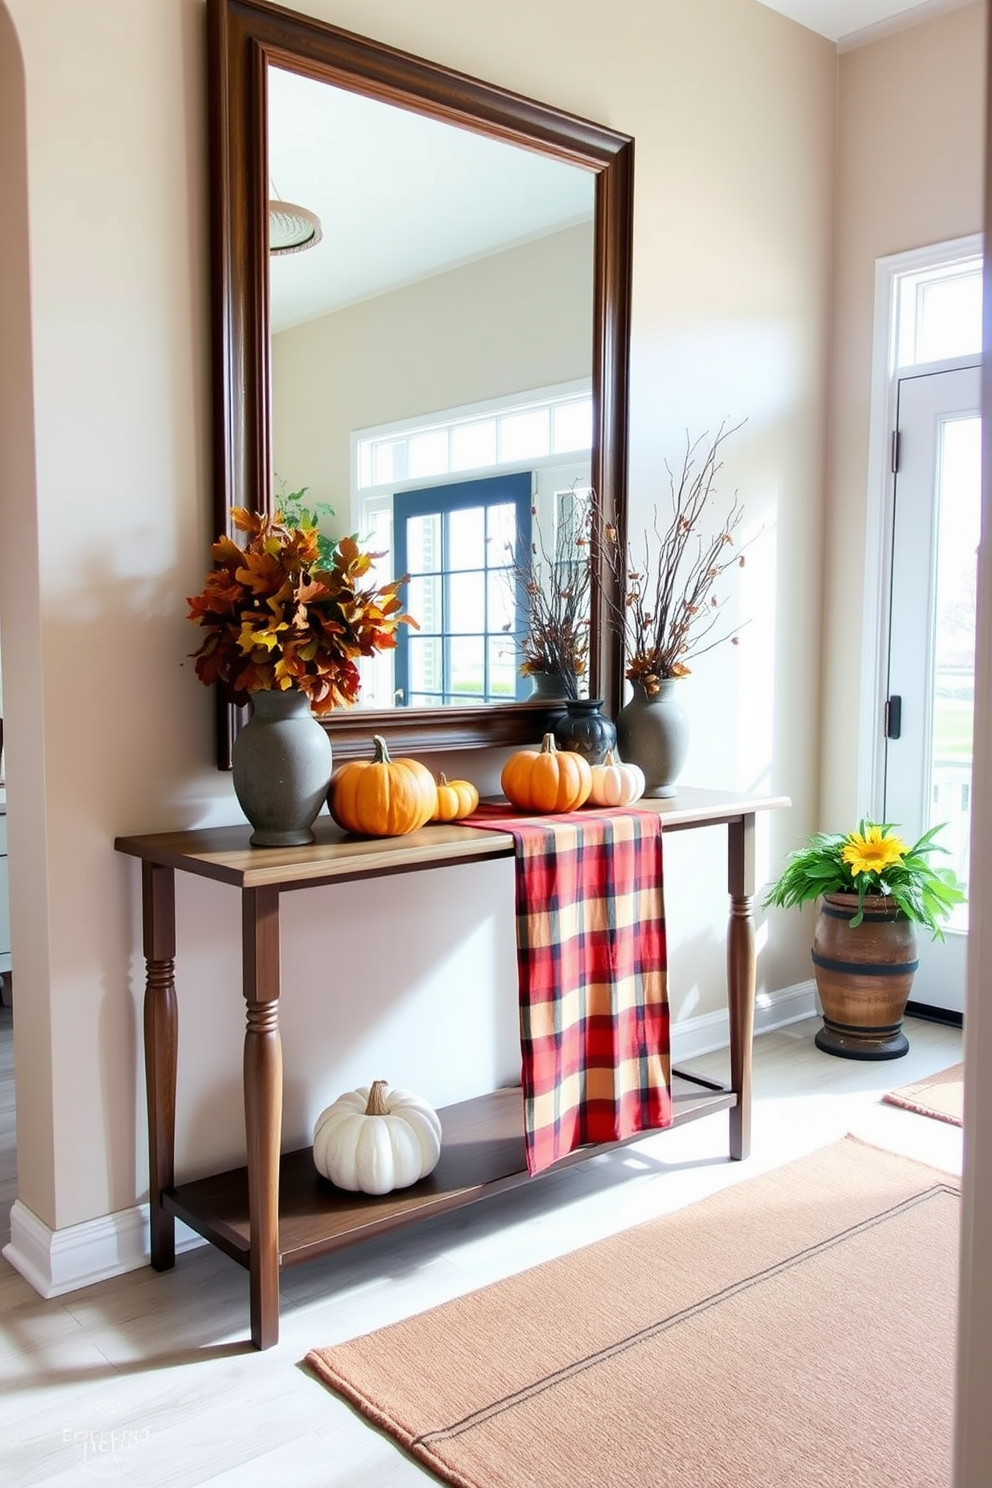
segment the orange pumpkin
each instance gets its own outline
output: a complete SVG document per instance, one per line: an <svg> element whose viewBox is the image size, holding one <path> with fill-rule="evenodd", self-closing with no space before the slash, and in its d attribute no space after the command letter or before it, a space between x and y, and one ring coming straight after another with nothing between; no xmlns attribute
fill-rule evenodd
<svg viewBox="0 0 992 1488"><path fill-rule="evenodd" d="M437 803L437 790L433 775L427 767L412 758L391 759L385 741L379 736L373 736L374 753L372 760L352 760L339 767L332 776L328 792L328 807L335 821L346 830L366 836L383 837L404 835L417 829L430 820Z"/></svg>
<svg viewBox="0 0 992 1488"><path fill-rule="evenodd" d="M558 751L552 733L544 736L541 751L523 750L512 755L504 766L501 776L502 791L512 805L519 809L547 814L569 812L582 805L589 797L592 784L590 764L582 755L569 751Z"/></svg>
<svg viewBox="0 0 992 1488"><path fill-rule="evenodd" d="M465 780L448 781L444 774L440 773L437 779L437 804L431 820L442 822L457 821L469 816L474 812L479 802L479 792L473 783Z"/></svg>

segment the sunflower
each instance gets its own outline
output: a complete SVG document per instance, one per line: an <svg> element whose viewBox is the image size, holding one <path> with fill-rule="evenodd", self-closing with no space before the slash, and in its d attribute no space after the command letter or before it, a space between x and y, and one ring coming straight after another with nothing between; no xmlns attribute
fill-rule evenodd
<svg viewBox="0 0 992 1488"><path fill-rule="evenodd" d="M953 869L930 866L929 855L948 851L933 839L944 829L933 825L911 847L891 831L891 824L860 820L857 830L846 833L814 833L802 847L790 853L783 871L766 896L763 904L785 907L799 906L832 895L856 896L858 907L848 922L852 929L863 923L865 903L882 898L893 900L899 913L927 928L935 939L943 939L941 923L956 905L966 903L965 886L958 882Z"/></svg>
<svg viewBox="0 0 992 1488"><path fill-rule="evenodd" d="M881 825L868 825L864 833L854 832L848 834L841 852L842 859L849 867L853 878L868 873L880 874L889 868L901 864L907 852L907 845L896 836L888 836Z"/></svg>

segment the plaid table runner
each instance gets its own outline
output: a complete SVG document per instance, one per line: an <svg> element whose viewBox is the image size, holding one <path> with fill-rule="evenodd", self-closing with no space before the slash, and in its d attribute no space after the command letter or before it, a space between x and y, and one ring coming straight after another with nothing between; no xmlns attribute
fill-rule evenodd
<svg viewBox="0 0 992 1488"><path fill-rule="evenodd" d="M527 1170L534 1175L583 1144L615 1141L671 1124L670 1057L660 819L656 813L633 810L587 811L556 816L514 817L506 807L483 805L464 824L512 832L516 848L516 915Z"/></svg>

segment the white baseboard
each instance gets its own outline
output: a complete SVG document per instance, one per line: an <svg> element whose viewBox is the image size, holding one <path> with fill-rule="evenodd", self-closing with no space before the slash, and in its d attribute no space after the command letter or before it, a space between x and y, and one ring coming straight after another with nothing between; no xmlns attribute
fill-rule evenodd
<svg viewBox="0 0 992 1488"><path fill-rule="evenodd" d="M43 1298L54 1298L149 1264L149 1211L147 1203L58 1230L52 1230L18 1198L10 1210L11 1238L2 1255ZM199 1235L177 1220L176 1243L177 1254L207 1242Z"/></svg>
<svg viewBox="0 0 992 1488"><path fill-rule="evenodd" d="M676 1064L727 1047L729 1043L729 1017L726 1008L715 1012L673 1023L671 1030L672 1062ZM816 1015L815 984L811 979L770 995L759 994L755 1010L755 1035L761 1034Z"/></svg>
<svg viewBox="0 0 992 1488"><path fill-rule="evenodd" d="M52 1230L18 1198L11 1209L11 1238L2 1255L43 1298L54 1298L149 1264L149 1212L147 1203L58 1230ZM673 1063L678 1063L729 1045L729 1024L726 1009L674 1024L671 1033ZM808 981L757 1001L754 1032L760 1034L816 1014L813 981ZM178 1220L176 1224L176 1248L178 1254L207 1242Z"/></svg>

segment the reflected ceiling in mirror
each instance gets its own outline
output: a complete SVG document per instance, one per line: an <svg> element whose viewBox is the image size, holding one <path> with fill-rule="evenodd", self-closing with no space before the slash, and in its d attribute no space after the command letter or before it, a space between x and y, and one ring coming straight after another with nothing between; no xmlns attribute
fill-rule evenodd
<svg viewBox="0 0 992 1488"><path fill-rule="evenodd" d="M594 413L586 479L605 518L623 530L626 461L632 141L610 130L260 0L207 0L210 24L217 518L224 526L231 505L270 509L280 490L305 487L337 511L330 530L355 530L349 441L357 433L523 392L587 379ZM512 701L487 707L402 708L384 715L335 713L326 721L338 758L365 749L371 727L409 751L529 742L542 729L547 708ZM542 337L544 359L520 366L521 327L532 328L565 279L558 267L524 294L484 278L515 258L535 260L558 244L569 246L586 282L582 311L563 334L565 316ZM321 218L324 238L313 248L272 259L267 251L269 195L307 207ZM603 583L597 562L591 587L591 672L593 688L615 708L620 692L619 648L604 622ZM350 321L351 336L334 362L308 374L285 353L291 337L316 337L315 326ZM420 330L375 312L420 297ZM222 718L218 759L226 765L233 719ZM431 309L429 297L445 282L463 293ZM582 341L581 365L566 343ZM495 321L504 337L486 340Z"/></svg>
<svg viewBox="0 0 992 1488"><path fill-rule="evenodd" d="M273 197L304 205L319 217L325 230L321 243L304 255L271 259L270 325L273 333L561 230L594 221L595 179L593 172L274 66L268 70L268 140L270 186ZM592 299L587 307L590 345Z"/></svg>

